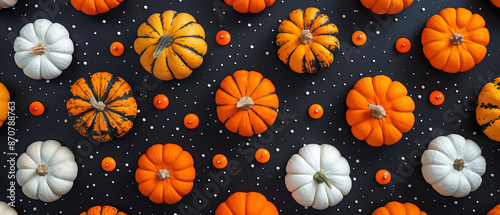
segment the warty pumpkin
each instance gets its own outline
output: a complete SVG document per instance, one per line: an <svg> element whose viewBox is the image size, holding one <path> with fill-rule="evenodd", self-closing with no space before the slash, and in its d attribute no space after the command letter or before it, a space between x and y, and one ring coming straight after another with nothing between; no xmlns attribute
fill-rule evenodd
<svg viewBox="0 0 500 215"><path fill-rule="evenodd" d="M141 24L137 31L138 37L134 43L135 52L140 55L140 62L144 69L152 74L159 79L164 80L183 79L189 76L193 70L199 67L203 61L203 57L207 51L207 45L205 41L205 32L202 26L196 22L195 18L187 13L179 13L170 9L162 14L156 13L150 16L145 23Z"/></svg>
<svg viewBox="0 0 500 215"><path fill-rule="evenodd" d="M455 8L446 8L436 15L433 15L427 22L426 26L422 32L421 41L423 45L423 51L426 57L434 68L450 73L464 72L469 70L482 61L485 56L487 51L486 47L489 43L490 39L489 31L485 26L485 20L481 16L463 8L453 9Z"/></svg>
<svg viewBox="0 0 500 215"><path fill-rule="evenodd" d="M0 0L0 11L3 8L9 8L15 5L18 1L19 0Z"/></svg>
<svg viewBox="0 0 500 215"><path fill-rule="evenodd" d="M219 205L216 210L215 215L277 215L279 214L277 209L273 203L268 201L265 196L259 193L255 192L237 192L229 196L227 200Z"/></svg>
<svg viewBox="0 0 500 215"><path fill-rule="evenodd" d="M407 95L408 91L404 85L397 81L393 81L388 77L384 75L379 75L372 78L366 77L359 80L348 94L346 101L348 108L346 114L346 118L349 125L352 126L351 130L354 136L360 140L365 140L371 146L391 145L397 142L402 138L402 134L409 131L413 126L415 119L413 112L415 108L414 101Z"/></svg>
<svg viewBox="0 0 500 215"><path fill-rule="evenodd" d="M476 119L478 123L481 127L485 135L492 140L500 142L500 85L500 77L498 77L492 83L488 83L484 86L479 94L478 99L478 105L476 109Z"/></svg>
<svg viewBox="0 0 500 215"><path fill-rule="evenodd" d="M487 215L500 215L500 204L496 206L487 213Z"/></svg>
<svg viewBox="0 0 500 215"><path fill-rule="evenodd" d="M132 90L129 84L123 79L106 72L98 72L89 77L81 78L72 85L71 90L72 97L67 101L66 105L69 116L74 119L74 127L81 135L92 138L100 142L107 142L115 138L123 137L132 127L137 113L137 103L133 96Z"/></svg>
<svg viewBox="0 0 500 215"><path fill-rule="evenodd" d="M9 111L9 108L10 94L8 90L3 83L0 82L0 128L7 119Z"/></svg>
<svg viewBox="0 0 500 215"><path fill-rule="evenodd" d="M240 70L223 79L216 93L217 114L219 119L229 131L245 136L250 136L264 132L269 126L273 124L277 116L277 111L279 104L279 100L274 86L270 80L263 77L260 73L253 71Z"/></svg>
<svg viewBox="0 0 500 215"><path fill-rule="evenodd" d="M168 204L174 204L180 201L182 197L188 194L193 187L193 182L196 174L194 166L194 161L189 152L183 150L179 145L169 143L164 145L158 144L151 146L146 153L141 156L138 162L138 169L136 170L135 177L140 191L144 196L148 196L152 202L159 204L164 202Z"/></svg>
<svg viewBox="0 0 500 215"><path fill-rule="evenodd" d="M2 201L0 201L0 214L3 215L18 215L18 213L11 207L6 203Z"/></svg>
<svg viewBox="0 0 500 215"><path fill-rule="evenodd" d="M254 13L258 13L264 10L265 8L270 6L274 4L275 0L224 0L226 4L233 7L235 10L241 13L249 13L247 12Z"/></svg>
<svg viewBox="0 0 500 215"><path fill-rule="evenodd" d="M404 9L408 7L412 4L413 0L361 0L361 2L366 8L370 9L375 13L380 15L387 14L396 14L400 12Z"/></svg>
<svg viewBox="0 0 500 215"><path fill-rule="evenodd" d="M335 52L340 49L340 43L337 37L338 29L336 25L330 22L328 16L322 13L316 8L310 7L305 10L299 9L292 11L289 15L288 19L282 21L278 29L279 32L276 38L276 43L278 47L278 57L295 72L300 73L316 73L318 70L326 68L333 64Z"/></svg>
<svg viewBox="0 0 500 215"><path fill-rule="evenodd" d="M116 207L105 205L107 206L95 206L91 208L86 212L81 213L80 215L127 215L126 213L119 211L118 210Z"/></svg>
<svg viewBox="0 0 500 215"><path fill-rule="evenodd" d="M96 15L100 13L105 13L114 8L118 6L124 0L71 0L71 4L75 7L74 8L88 15Z"/></svg>
<svg viewBox="0 0 500 215"><path fill-rule="evenodd" d="M388 203L384 206L377 209L371 214L374 215L427 215L427 213L423 211L422 211L415 205L411 203L403 203L405 204L398 202L394 201Z"/></svg>

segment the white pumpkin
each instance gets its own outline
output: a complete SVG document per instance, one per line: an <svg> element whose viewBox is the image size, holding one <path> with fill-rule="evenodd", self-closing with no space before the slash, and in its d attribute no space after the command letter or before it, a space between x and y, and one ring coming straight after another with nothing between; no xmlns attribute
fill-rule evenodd
<svg viewBox="0 0 500 215"><path fill-rule="evenodd" d="M294 154L289 160L286 167L287 174L285 178L286 188L291 192L294 199L303 206L308 207L312 206L315 209L322 210L339 203L350 191L352 186L352 182L350 176L350 167L347 161L334 146L326 144L319 145L317 144L308 144L301 148L298 154Z"/></svg>
<svg viewBox="0 0 500 215"><path fill-rule="evenodd" d="M3 8L9 8L15 5L18 1L19 0L0 0L0 11Z"/></svg>
<svg viewBox="0 0 500 215"><path fill-rule="evenodd" d="M0 201L0 215L18 215L18 213L11 207L6 203L2 201Z"/></svg>
<svg viewBox="0 0 500 215"><path fill-rule="evenodd" d="M431 141L427 150L425 150L421 158L422 166L422 172L425 180L440 194L444 196L463 197L468 195L471 191L475 191L481 184L482 180L481 176L485 173L486 167L486 163L485 159L481 154L481 149L476 143L457 134L449 134L451 135L438 137Z"/></svg>
<svg viewBox="0 0 500 215"><path fill-rule="evenodd" d="M77 176L78 170L74 155L67 147L63 146L58 142L54 140L49 140L45 141L37 141L28 146L27 151L18 158L17 165L18 170L16 174L17 181L22 188L23 193L30 198L37 200L39 199L45 202L52 202L69 192L73 185L73 182Z"/></svg>
<svg viewBox="0 0 500 215"><path fill-rule="evenodd" d="M16 63L24 72L30 78L38 80L43 79L53 79L59 76L71 63L74 50L73 43L69 37L69 33L63 25L52 22L46 19L37 19L34 23L30 23L24 26L20 32L20 36L15 39L14 46L15 53L14 58Z"/></svg>

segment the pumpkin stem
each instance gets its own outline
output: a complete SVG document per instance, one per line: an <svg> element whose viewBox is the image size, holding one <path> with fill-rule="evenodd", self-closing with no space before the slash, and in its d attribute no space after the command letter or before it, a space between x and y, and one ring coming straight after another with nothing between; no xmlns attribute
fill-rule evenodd
<svg viewBox="0 0 500 215"><path fill-rule="evenodd" d="M460 171L464 168L465 164L465 161L462 159L457 159L455 160L453 165L456 170Z"/></svg>
<svg viewBox="0 0 500 215"><path fill-rule="evenodd" d="M241 108L243 110L248 110L252 108L254 104L254 103L251 97L245 96L244 96L240 98L239 99L236 105L237 108Z"/></svg>
<svg viewBox="0 0 500 215"><path fill-rule="evenodd" d="M316 172L313 177L314 181L319 184L322 183L326 183L326 184L331 190L332 186L332 185L330 181L324 174L324 173L321 172L321 170L317 172Z"/></svg>
<svg viewBox="0 0 500 215"><path fill-rule="evenodd" d="M170 177L169 175L169 171L165 169L160 169L159 171L158 169L157 176L160 180L165 180L169 178Z"/></svg>
<svg viewBox="0 0 500 215"><path fill-rule="evenodd" d="M103 111L105 109L106 105L101 101L97 102L97 101L94 96L91 96L90 98L90 102L93 107L94 108L98 111Z"/></svg>
<svg viewBox="0 0 500 215"><path fill-rule="evenodd" d="M369 103L368 106L368 108L372 110L372 116L375 118L379 119L379 120L386 116L386 112L384 108L382 106L378 105L374 105Z"/></svg>
<svg viewBox="0 0 500 215"><path fill-rule="evenodd" d="M40 43L30 49L30 54L35 54L42 55L46 53L46 49L44 44Z"/></svg>
<svg viewBox="0 0 500 215"><path fill-rule="evenodd" d="M300 41L304 44L308 44L309 42L313 40L313 36L311 32L309 31L311 30L302 30L302 31L299 37Z"/></svg>
<svg viewBox="0 0 500 215"><path fill-rule="evenodd" d="M48 168L44 165L39 165L36 170L38 175L43 176L47 175L48 173Z"/></svg>
<svg viewBox="0 0 500 215"><path fill-rule="evenodd" d="M158 41L158 44L153 54L154 59L155 59L161 55L163 53L164 49L172 45L174 40L172 36L168 35L164 35L160 37Z"/></svg>
<svg viewBox="0 0 500 215"><path fill-rule="evenodd" d="M450 37L450 41L451 41L453 45L459 45L463 43L464 39L463 35L459 33L452 33L454 34Z"/></svg>

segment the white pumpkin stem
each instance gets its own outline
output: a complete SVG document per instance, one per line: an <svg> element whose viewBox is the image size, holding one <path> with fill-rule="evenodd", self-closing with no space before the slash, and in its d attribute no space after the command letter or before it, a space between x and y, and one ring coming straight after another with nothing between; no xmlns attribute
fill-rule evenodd
<svg viewBox="0 0 500 215"><path fill-rule="evenodd" d="M309 31L311 30L302 30L301 35L300 33L299 38L301 42L301 43L306 44L307 44L313 40L313 36L311 32Z"/></svg>
<svg viewBox="0 0 500 215"><path fill-rule="evenodd" d="M164 35L160 37L158 41L158 44L153 54L154 59L155 59L161 55L163 53L164 49L172 45L174 40L172 36L168 35Z"/></svg>
<svg viewBox="0 0 500 215"><path fill-rule="evenodd" d="M90 98L90 102L93 107L94 108L98 111L103 111L105 109L106 105L101 101L97 102L97 101L94 96L91 96Z"/></svg>
<svg viewBox="0 0 500 215"><path fill-rule="evenodd" d="M463 43L464 39L463 35L459 33L453 33L453 34L450 38L451 43L454 45L459 45Z"/></svg>
<svg viewBox="0 0 500 215"><path fill-rule="evenodd" d="M169 178L170 177L169 175L169 171L165 169L160 169L159 171L158 169L157 176L160 180L165 180Z"/></svg>
<svg viewBox="0 0 500 215"><path fill-rule="evenodd" d="M368 108L372 110L372 116L375 118L379 119L379 120L386 116L386 112L384 108L382 106L378 105L374 105L369 103L368 106Z"/></svg>
<svg viewBox="0 0 500 215"><path fill-rule="evenodd" d="M462 159L457 159L455 160L453 165L455 169L459 171L463 170L463 169L465 165L465 161Z"/></svg>
<svg viewBox="0 0 500 215"><path fill-rule="evenodd" d="M254 103L251 97L246 96L242 96L244 97L239 98L238 103L237 101L236 107L241 109L244 110L248 110L252 108L254 104Z"/></svg>
<svg viewBox="0 0 500 215"><path fill-rule="evenodd" d="M42 55L46 53L46 49L44 44L40 43L30 49L30 54L35 54Z"/></svg>
<svg viewBox="0 0 500 215"><path fill-rule="evenodd" d="M329 179L320 171L319 171L315 173L313 177L314 181L319 184L322 183L326 183L326 184L331 190L332 186L332 185Z"/></svg>
<svg viewBox="0 0 500 215"><path fill-rule="evenodd" d="M47 175L48 174L48 170L47 166L43 165L39 165L36 170L38 175L43 176Z"/></svg>

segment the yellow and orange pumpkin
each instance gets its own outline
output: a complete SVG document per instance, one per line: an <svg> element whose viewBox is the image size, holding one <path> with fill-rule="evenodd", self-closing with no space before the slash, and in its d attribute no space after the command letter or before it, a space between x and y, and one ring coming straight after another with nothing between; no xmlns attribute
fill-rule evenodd
<svg viewBox="0 0 500 215"><path fill-rule="evenodd" d="M7 119L9 110L10 93L9 92L3 83L0 82L0 128Z"/></svg>
<svg viewBox="0 0 500 215"><path fill-rule="evenodd" d="M240 70L223 79L216 93L217 114L220 121L225 124L226 128L233 133L237 133L243 136L250 136L264 132L269 126L273 124L277 116L277 111L279 104L279 100L274 86L270 80L263 77L260 73L253 71Z"/></svg>
<svg viewBox="0 0 500 215"><path fill-rule="evenodd" d="M235 10L241 13L258 13L264 10L265 8L270 6L274 4L275 0L224 0L226 4L233 7Z"/></svg>
<svg viewBox="0 0 500 215"><path fill-rule="evenodd" d="M227 200L219 205L216 210L215 215L279 215L278 211L274 204L268 201L265 196L259 193L255 192L247 192L249 193L241 192L237 192L230 196Z"/></svg>
<svg viewBox="0 0 500 215"><path fill-rule="evenodd" d="M405 204L398 202L394 201L388 203L384 206L377 209L371 214L374 215L427 215L427 213L423 211L420 210L419 207L411 203L403 203Z"/></svg>
<svg viewBox="0 0 500 215"><path fill-rule="evenodd" d="M370 9L375 13L380 15L387 14L396 14L400 12L404 9L410 6L413 2L413 0L361 0L361 2L366 8Z"/></svg>
<svg viewBox="0 0 500 215"><path fill-rule="evenodd" d="M433 15L427 22L426 26L422 32L421 41L423 45L423 51L426 57L434 68L450 73L464 72L469 70L482 61L486 54L487 50L486 46L489 44L490 38L489 31L485 26L485 22L484 18L477 14L472 14L472 12L463 8L453 9L455 8L446 8L436 15Z"/></svg>
<svg viewBox="0 0 500 215"><path fill-rule="evenodd" d="M137 31L138 37L134 43L135 52L140 55L140 62L144 69L151 73L159 79L163 80L182 79L188 77L197 68L203 63L203 57L207 51L207 45L205 41L205 32L202 26L196 22L195 18L187 13L179 13L169 9L162 14L156 13L150 16L145 23L141 24Z"/></svg>
<svg viewBox="0 0 500 215"><path fill-rule="evenodd" d="M333 64L335 52L340 49L340 43L337 37L338 29L336 25L330 22L328 16L322 13L316 8L310 7L305 10L299 9L292 11L287 19L283 21L278 28L279 32L276 38L276 43L278 47L278 57L295 72L300 73L316 73L318 70L326 68Z"/></svg>
<svg viewBox="0 0 500 215"><path fill-rule="evenodd" d="M132 127L137 113L137 104L132 94L132 90L129 84L123 78L114 76L107 72L98 72L89 77L81 78L74 83L71 88L72 97L67 101L66 105L69 116L74 119L74 127L81 135L92 138L100 142L107 142L115 138L123 137Z"/></svg>
<svg viewBox="0 0 500 215"><path fill-rule="evenodd" d="M91 208L86 212L81 213L80 215L127 215L126 213L119 211L118 210L116 207L105 205L107 206L95 206Z"/></svg>
<svg viewBox="0 0 500 215"><path fill-rule="evenodd" d="M118 6L124 0L71 0L71 4L75 7L74 8L88 15L96 15L100 13L105 13L114 8Z"/></svg>
<svg viewBox="0 0 500 215"><path fill-rule="evenodd" d="M479 94L478 99L478 105L476 109L476 119L478 123L481 127L485 135L492 140L500 142L500 88L499 90L500 82L500 76L491 83L487 83L483 88Z"/></svg>

